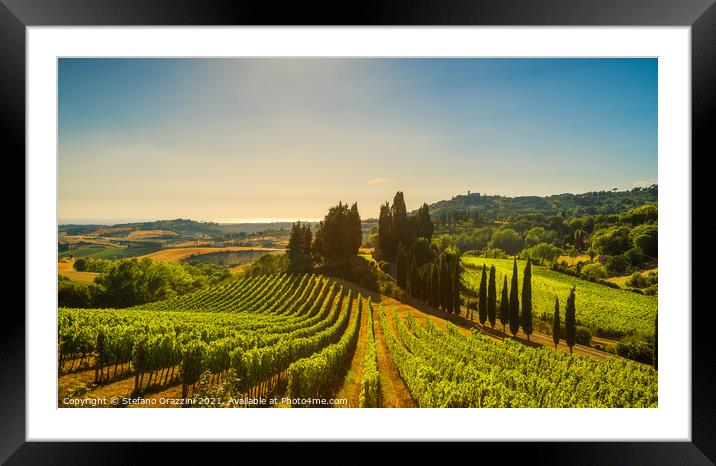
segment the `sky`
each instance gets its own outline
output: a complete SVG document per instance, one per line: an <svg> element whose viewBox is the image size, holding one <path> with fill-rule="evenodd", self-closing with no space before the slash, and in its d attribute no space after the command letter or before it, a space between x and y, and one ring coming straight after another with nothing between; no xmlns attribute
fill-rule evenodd
<svg viewBox="0 0 716 466"><path fill-rule="evenodd" d="M657 182L657 59L306 58L92 59L60 58L58 79L59 217L61 223L105 223L180 218L220 222L320 219L337 202L357 202L362 218L377 217L380 203L391 200L397 190L404 192L408 210L470 191L511 196L574 193L651 185Z"/></svg>

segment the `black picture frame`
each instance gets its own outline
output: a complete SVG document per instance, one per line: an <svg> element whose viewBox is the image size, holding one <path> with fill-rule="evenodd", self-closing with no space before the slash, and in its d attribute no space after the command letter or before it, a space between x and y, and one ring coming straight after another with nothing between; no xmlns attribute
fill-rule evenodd
<svg viewBox="0 0 716 466"><path fill-rule="evenodd" d="M716 152L712 136L713 124L708 124L716 109L716 6L713 0L625 0L618 2L590 0L455 0L448 2L379 0L357 2L353 4L288 2L279 6L269 2L224 1L204 2L174 0L0 0L0 113L5 136L4 151L7 156L19 158L25 151L25 78L26 26L211 25L443 25L648 26L691 26L692 114L692 174L699 175L694 165ZM713 312L710 306L692 314L692 442L577 442L517 443L509 447L513 459L522 452L552 463L577 464L712 464L716 459L716 417L712 334L708 319ZM146 455L157 444L118 442L87 443L25 442L25 319L21 313L6 309L3 320L0 369L3 393L0 399L0 461L10 464L105 464ZM183 443L171 445L171 453L161 452L167 462L173 457L184 457L195 445ZM708 212L708 198L692 195L692 212ZM693 272L692 289L699 289L708 278ZM716 233L713 222L700 229L691 226L693 232ZM494 451L505 450L499 444Z"/></svg>

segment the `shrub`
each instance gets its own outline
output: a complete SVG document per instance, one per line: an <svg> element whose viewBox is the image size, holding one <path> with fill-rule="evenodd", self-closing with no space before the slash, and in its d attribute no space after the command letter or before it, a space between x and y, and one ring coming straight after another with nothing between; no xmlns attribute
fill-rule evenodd
<svg viewBox="0 0 716 466"><path fill-rule="evenodd" d="M586 346L591 346L591 340L592 334L588 328L580 326L577 326L576 329L575 339L577 343Z"/></svg>
<svg viewBox="0 0 716 466"><path fill-rule="evenodd" d="M646 342L632 337L627 337L616 344L616 353L620 356L633 360L647 364L651 364L653 356L653 347Z"/></svg>
<svg viewBox="0 0 716 466"><path fill-rule="evenodd" d="M656 284L654 284L644 289L643 292L646 295L657 295L658 293L658 285Z"/></svg>
<svg viewBox="0 0 716 466"><path fill-rule="evenodd" d="M608 272L612 274L622 273L626 271L629 265L628 261L625 257L621 255L612 256L607 260L606 267Z"/></svg>
<svg viewBox="0 0 716 466"><path fill-rule="evenodd" d="M588 264L581 268L581 273L586 277L592 280L603 279L607 277L607 273L605 269L602 265L595 263L591 264Z"/></svg>
<svg viewBox="0 0 716 466"><path fill-rule="evenodd" d="M628 262L632 266L637 266L643 262L647 259L643 252L638 248L634 247L626 251L623 255Z"/></svg>
<svg viewBox="0 0 716 466"><path fill-rule="evenodd" d="M646 274L643 274L639 272L634 273L626 280L625 285L629 287L638 288L646 288L652 285L657 284L658 280L658 273L653 271Z"/></svg>
<svg viewBox="0 0 716 466"><path fill-rule="evenodd" d="M488 258L493 258L504 259L509 258L508 254L504 251L502 249L496 248L486 248L483 252L483 257Z"/></svg>

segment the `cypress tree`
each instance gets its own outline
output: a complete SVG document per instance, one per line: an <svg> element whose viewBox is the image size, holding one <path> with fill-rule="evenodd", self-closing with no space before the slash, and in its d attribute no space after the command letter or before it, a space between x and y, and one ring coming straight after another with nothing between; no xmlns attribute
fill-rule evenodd
<svg viewBox="0 0 716 466"><path fill-rule="evenodd" d="M552 331L555 348L558 346L560 339L560 326L559 301L557 296L555 299L555 306L553 318L553 324Z"/></svg>
<svg viewBox="0 0 716 466"><path fill-rule="evenodd" d="M424 272L424 282L425 286L424 293L424 299L428 304L432 305L432 268L433 266L432 263L426 266Z"/></svg>
<svg viewBox="0 0 716 466"><path fill-rule="evenodd" d="M494 329L496 321L496 270L494 264L490 269L490 273L489 277L487 295L487 316L491 326Z"/></svg>
<svg viewBox="0 0 716 466"><path fill-rule="evenodd" d="M410 272L410 295L415 298L419 297L418 291L419 287L419 274L416 262L415 254L413 254L411 263Z"/></svg>
<svg viewBox="0 0 716 466"><path fill-rule="evenodd" d="M459 315L461 312L460 289L461 284L460 283L460 276L461 272L460 261L459 256L455 262L454 271L454 277L453 275L454 281L453 287L454 295L454 301L456 309L456 313Z"/></svg>
<svg viewBox="0 0 716 466"><path fill-rule="evenodd" d="M532 303L531 280L531 260L528 258L523 277L522 298L522 304L521 325L524 332L527 336L528 342L533 329L532 314Z"/></svg>
<svg viewBox="0 0 716 466"><path fill-rule="evenodd" d="M451 282L448 261L449 259L447 255L443 254L440 263L440 294L441 308L447 312L451 312Z"/></svg>
<svg viewBox="0 0 716 466"><path fill-rule="evenodd" d="M514 337L519 329L519 297L517 269L516 258L514 258L513 272L511 280L510 297L509 301L510 309L510 314L509 318L510 324L510 330Z"/></svg>
<svg viewBox="0 0 716 466"><path fill-rule="evenodd" d="M432 302L432 306L439 310L441 305L440 298L440 283L439 268L440 256L437 260L431 267L432 271L431 277L432 283Z"/></svg>
<svg viewBox="0 0 716 466"><path fill-rule="evenodd" d="M571 354L576 340L576 320L575 297L575 288L571 287L570 294L567 300L565 312L565 339Z"/></svg>
<svg viewBox="0 0 716 466"><path fill-rule="evenodd" d="M509 321L509 303L508 288L507 277L505 274L501 297L500 308L500 320L503 326L503 335L505 332L506 326Z"/></svg>
<svg viewBox="0 0 716 466"><path fill-rule="evenodd" d="M486 281L487 271L486 266L487 265L483 264L480 283L479 292L479 307L478 309L480 324L484 326L487 319L487 279Z"/></svg>
<svg viewBox="0 0 716 466"><path fill-rule="evenodd" d="M396 280L399 287L405 290L406 288L405 257L402 243L399 243L397 248L396 265Z"/></svg>
<svg viewBox="0 0 716 466"><path fill-rule="evenodd" d="M394 243L393 236L393 226L392 213L389 205L387 202L380 206L380 212L378 224L378 238L376 242L376 257L381 259L388 260L394 259L395 251L391 248Z"/></svg>

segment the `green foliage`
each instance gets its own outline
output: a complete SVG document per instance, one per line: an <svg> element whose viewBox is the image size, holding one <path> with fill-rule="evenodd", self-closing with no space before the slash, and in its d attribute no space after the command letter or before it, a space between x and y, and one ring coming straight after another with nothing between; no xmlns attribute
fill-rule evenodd
<svg viewBox="0 0 716 466"><path fill-rule="evenodd" d="M617 343L616 348L617 355L647 364L653 364L654 348L644 341L633 337L627 337Z"/></svg>
<svg viewBox="0 0 716 466"><path fill-rule="evenodd" d="M75 282L62 276L58 276L58 305L61 307L90 307L92 304L91 286L84 284Z"/></svg>
<svg viewBox="0 0 716 466"><path fill-rule="evenodd" d="M622 254L630 266L637 266L645 261L647 258L641 250L641 249L635 247L628 250Z"/></svg>
<svg viewBox="0 0 716 466"><path fill-rule="evenodd" d="M484 264L480 276L480 284L478 296L479 296L478 307L478 311L480 324L484 326L487 319L487 270Z"/></svg>
<svg viewBox="0 0 716 466"><path fill-rule="evenodd" d="M622 255L610 256L606 263L606 269L608 273L613 274L619 274L625 272L629 266L629 261Z"/></svg>
<svg viewBox="0 0 716 466"><path fill-rule="evenodd" d="M593 282L538 266L532 266L532 287L534 316L540 319L551 321L555 296L566 297L574 285L579 293L579 311L576 317L580 325L594 329L599 336L620 337L627 334L638 333L649 336L653 330L652 322L656 313L658 300L653 296L645 296L629 292L613 284L616 288ZM514 265L512 260L463 257L462 261L468 271L462 275L465 288L474 292L479 288L479 274L475 271L482 268L482 264L495 265L499 284L503 275L508 278ZM526 261L518 261L521 269L526 265Z"/></svg>
<svg viewBox="0 0 716 466"><path fill-rule="evenodd" d="M628 223L632 225L638 225L650 223L656 223L658 219L658 209L656 205L652 204L646 204L631 209L620 216L620 220L625 223Z"/></svg>
<svg viewBox="0 0 716 466"><path fill-rule="evenodd" d="M503 228L497 230L492 236L489 246L492 249L500 249L511 255L518 253L523 247L523 241L521 235L513 229L509 228Z"/></svg>
<svg viewBox="0 0 716 466"><path fill-rule="evenodd" d="M559 298L555 296L555 306L553 316L552 333L553 341L555 348L558 346L561 336L561 332L560 327L561 323L560 321L559 302Z"/></svg>
<svg viewBox="0 0 716 466"><path fill-rule="evenodd" d="M602 264L595 263L584 265L581 269L581 274L588 278L592 280L603 279L607 278L607 272L604 266L600 265Z"/></svg>
<svg viewBox="0 0 716 466"><path fill-rule="evenodd" d="M251 277L256 277L269 274L279 274L288 271L289 261L287 254L264 254L257 259L251 262L247 269L243 270L243 275Z"/></svg>
<svg viewBox="0 0 716 466"><path fill-rule="evenodd" d="M373 321L374 317L372 304L369 299L368 304L368 309L366 335L366 345L363 360L363 372L361 378L361 389L359 397L359 407L378 407L380 404L380 380L378 368Z"/></svg>
<svg viewBox="0 0 716 466"><path fill-rule="evenodd" d="M657 405L657 375L653 368L613 358L602 361L567 354L547 348L532 348L508 339L500 343L475 331L471 336L463 335L451 322L442 331L427 318L422 326L408 313L407 327L394 311L392 317L401 341L394 336L381 307L380 318L389 352L403 380L420 407L653 407Z"/></svg>
<svg viewBox="0 0 716 466"><path fill-rule="evenodd" d="M645 224L634 227L629 234L629 238L632 242L634 246L638 248L642 253L651 258L656 258L658 255L658 226L655 224Z"/></svg>
<svg viewBox="0 0 716 466"><path fill-rule="evenodd" d="M345 260L357 254L362 240L361 222L356 202L349 208L347 204L340 203L330 208L323 221L320 222L318 231L315 236L312 248L313 253L321 258L326 262Z"/></svg>
<svg viewBox="0 0 716 466"><path fill-rule="evenodd" d="M514 258L513 264L513 268L511 282L509 303L510 307L510 312L509 316L510 324L510 330L513 335L517 334L519 327L519 302L518 279L517 261Z"/></svg>
<svg viewBox="0 0 716 466"><path fill-rule="evenodd" d="M431 247L431 243L427 238L419 237L411 246L408 252L408 256L414 256L418 267L422 266L433 261L436 256L435 250Z"/></svg>
<svg viewBox="0 0 716 466"><path fill-rule="evenodd" d="M492 328L494 328L496 321L496 270L493 264L490 268L490 273L488 282L487 301L487 317L489 321Z"/></svg>
<svg viewBox="0 0 716 466"><path fill-rule="evenodd" d="M312 233L309 225L296 222L292 227L291 233L288 241L286 254L288 259L288 265L287 270L292 273L302 273L309 272L313 266L313 262L311 253L312 245Z"/></svg>
<svg viewBox="0 0 716 466"><path fill-rule="evenodd" d="M591 239L592 246L598 253L606 255L619 255L628 250L632 247L632 242L629 237L630 233L629 227L623 226L612 226L600 230L594 233Z"/></svg>
<svg viewBox="0 0 716 466"><path fill-rule="evenodd" d="M575 332L575 340L578 344L586 346L591 346L591 339L592 335L588 328L581 326L577 326Z"/></svg>
<svg viewBox="0 0 716 466"><path fill-rule="evenodd" d="M531 276L531 262L528 258L523 276L522 297L522 311L520 315L520 324L529 341L529 339L533 329L532 316L532 299Z"/></svg>
<svg viewBox="0 0 716 466"><path fill-rule="evenodd" d="M576 320L575 289L574 286L570 291L569 297L567 299L565 314L565 340L570 349L570 354L576 341L576 330L577 324Z"/></svg>
<svg viewBox="0 0 716 466"><path fill-rule="evenodd" d="M74 261L73 267L76 271L85 272L83 271L100 273L104 271L111 263L111 261L103 259L85 258L79 258Z"/></svg>
<svg viewBox="0 0 716 466"><path fill-rule="evenodd" d="M651 271L643 275L641 272L634 272L625 282L626 287L640 288L647 288L653 285L658 284L658 271Z"/></svg>
<svg viewBox="0 0 716 466"><path fill-rule="evenodd" d="M557 259L563 252L561 249L551 244L545 243L540 243L521 251L520 256L525 258L544 263L547 262L551 262Z"/></svg>

